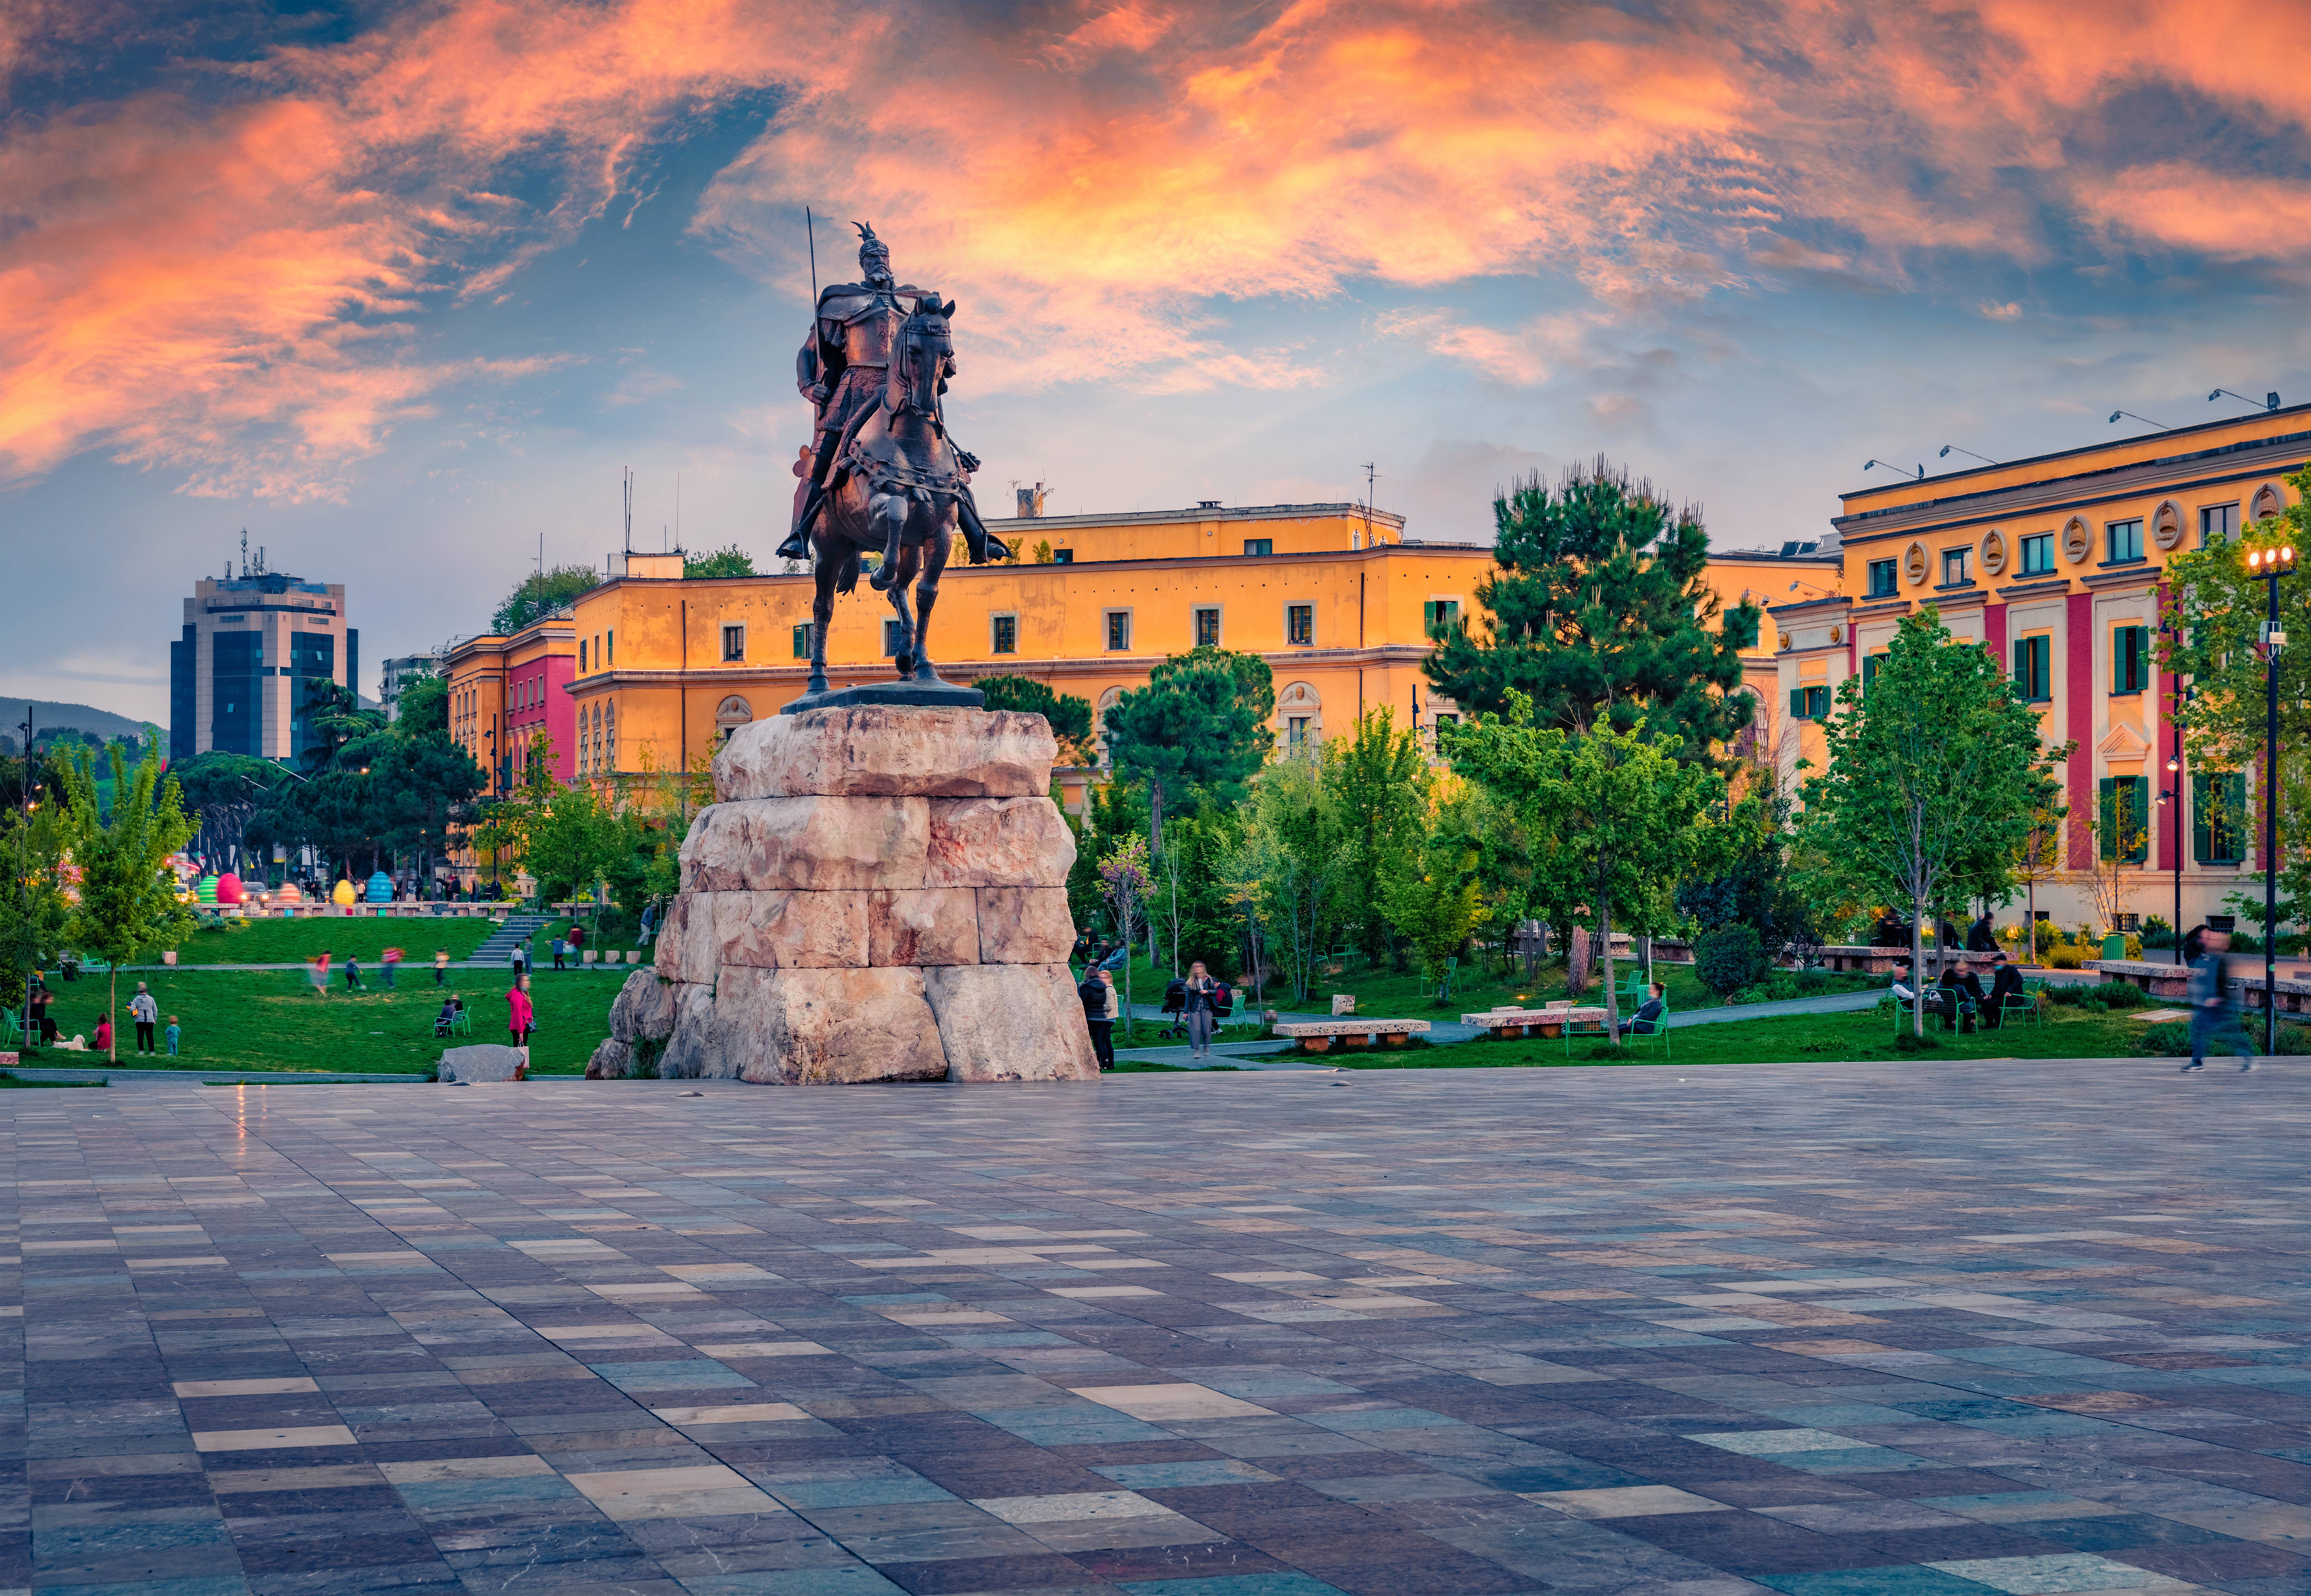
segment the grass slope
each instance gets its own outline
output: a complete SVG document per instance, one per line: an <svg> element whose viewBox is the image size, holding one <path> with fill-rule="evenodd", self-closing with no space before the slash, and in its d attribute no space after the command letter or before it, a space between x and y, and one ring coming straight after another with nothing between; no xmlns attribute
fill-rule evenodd
<svg viewBox="0 0 2311 1596"><path fill-rule="evenodd" d="M397 990L348 992L336 977L327 998L316 996L301 972L155 972L145 974L163 1016L178 1016L183 1030L179 1056L142 1060L133 1052L134 1027L120 1025L119 1065L237 1070L423 1071L435 1064L444 1046L506 1042L508 973L452 970L449 985L464 996L474 1030L446 1043L433 1038L432 1019L440 1004L429 971L406 971ZM624 976L603 971L548 972L534 976L531 992L539 1026L531 1049L535 1074L580 1074L597 1044L607 1034L607 1014ZM57 985L59 998L53 1012L62 1035L92 1035L106 994L100 980ZM100 1064L101 1055L46 1050L22 1054L24 1067ZM119 996L123 1016L135 982L124 977Z"/></svg>
<svg viewBox="0 0 2311 1596"><path fill-rule="evenodd" d="M375 964L386 946L401 946L410 964L430 964L435 949L447 946L453 959L466 959L488 936L494 926L482 918L446 918L424 920L345 917L242 920L196 931L179 947L179 959L182 964L301 963L327 949L341 962L349 955L358 955L365 966Z"/></svg>

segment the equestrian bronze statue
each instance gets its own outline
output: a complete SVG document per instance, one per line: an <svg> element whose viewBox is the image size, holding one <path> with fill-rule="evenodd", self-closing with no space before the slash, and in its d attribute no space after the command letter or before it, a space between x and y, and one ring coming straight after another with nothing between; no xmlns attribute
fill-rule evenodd
<svg viewBox="0 0 2311 1596"><path fill-rule="evenodd" d="M793 529L777 552L783 558L813 557L815 580L810 676L802 708L826 693L825 641L835 597L854 589L865 552L880 554L868 584L885 594L898 616L897 672L923 688L912 696L928 701L977 693L944 686L930 658L927 639L939 579L959 530L974 564L1009 558L1010 550L985 531L968 484L980 462L948 438L941 398L955 369L950 325L956 306L935 292L894 282L886 248L868 225L859 226L863 283L831 285L819 295L813 329L798 356L798 386L816 409L814 445ZM873 691L877 702L896 696L886 688Z"/></svg>

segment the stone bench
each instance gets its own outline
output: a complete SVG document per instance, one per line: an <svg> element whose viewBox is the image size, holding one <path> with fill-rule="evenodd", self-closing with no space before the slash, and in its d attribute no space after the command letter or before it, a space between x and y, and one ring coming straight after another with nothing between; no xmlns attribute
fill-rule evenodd
<svg viewBox="0 0 2311 1596"><path fill-rule="evenodd" d="M1461 1015L1461 1024L1487 1029L1496 1038L1508 1039L1534 1035L1553 1038L1560 1037L1568 1023L1602 1022L1607 1010L1600 1007L1576 1007L1567 1003L1545 1005L1539 1009L1502 1009Z"/></svg>
<svg viewBox="0 0 2311 1596"><path fill-rule="evenodd" d="M1380 1044L1401 1047L1408 1035L1426 1033L1431 1029L1430 1023L1424 1020L1351 1017L1322 1021L1281 1022L1272 1027L1276 1035L1295 1040L1303 1051L1316 1053L1327 1052L1336 1041L1348 1049Z"/></svg>
<svg viewBox="0 0 2311 1596"><path fill-rule="evenodd" d="M2126 981L2154 996L2177 999L2188 997L2189 969L2164 961L2139 960L2083 960L2082 968L2098 973L2104 982ZM2263 1005L2263 962L2260 954L2232 954L2226 957L2226 976L2241 1007L2259 1011ZM2277 1007L2281 1013L2311 1012L2311 981L2289 961L2279 964L2276 984Z"/></svg>

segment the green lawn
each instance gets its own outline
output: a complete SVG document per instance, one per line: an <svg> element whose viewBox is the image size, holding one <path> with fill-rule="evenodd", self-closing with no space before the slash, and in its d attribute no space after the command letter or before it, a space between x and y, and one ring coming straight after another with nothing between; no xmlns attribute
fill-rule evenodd
<svg viewBox="0 0 2311 1596"><path fill-rule="evenodd" d="M436 948L448 947L453 959L466 959L494 929L490 920L475 917L417 920L318 917L234 921L195 932L178 949L182 964L301 963L327 949L341 961L349 955L357 955L367 967L388 946L401 946L410 964L430 964Z"/></svg>
<svg viewBox="0 0 2311 1596"><path fill-rule="evenodd" d="M432 1035L432 1019L440 1006L430 969L405 971L397 990L347 991L336 975L326 998L316 996L301 972L154 972L144 973L164 1017L178 1016L183 1030L179 1058L151 1060L161 1067L257 1071L422 1072L436 1064L443 1046L506 1042L508 972L451 970L449 985L465 997L473 1031L444 1043ZM534 1074L578 1074L607 1031L607 1012L624 977L603 970L554 972L535 974L531 990L538 1028L531 1048ZM105 981L88 975L76 983L53 983L59 999L53 1011L62 1036L92 1035L105 998ZM81 1066L102 1061L100 1055L47 1050L22 1054L22 1066ZM120 1025L120 1065L135 1066L133 1026ZM124 975L118 992L123 1016L135 982Z"/></svg>
<svg viewBox="0 0 2311 1596"><path fill-rule="evenodd" d="M1660 1041L1640 1042L1625 1050L1599 1040L1575 1040L1569 1060L1563 1041L1487 1040L1446 1047L1381 1054L1333 1052L1325 1060L1353 1068L1560 1067L1571 1064L1673 1064L1679 1068L1723 1063L1886 1060L1900 1062L2001 1058L2127 1057L2146 1053L2141 1040L2150 1027L2126 1014L2055 1006L2042 1024L2011 1025L1967 1035L1929 1029L1930 1048L1915 1052L1897 1049L1889 1016L1875 1012L1801 1016L1674 1029L1666 1038L1674 1051L1665 1060Z"/></svg>

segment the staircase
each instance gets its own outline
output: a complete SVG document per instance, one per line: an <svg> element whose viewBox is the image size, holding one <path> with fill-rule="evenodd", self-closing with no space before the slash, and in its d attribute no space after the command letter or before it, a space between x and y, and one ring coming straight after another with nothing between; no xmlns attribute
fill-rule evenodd
<svg viewBox="0 0 2311 1596"><path fill-rule="evenodd" d="M468 963L487 966L510 967L514 948L550 922L546 916L534 914L513 914L468 956ZM550 947L545 950L546 963L551 964Z"/></svg>

